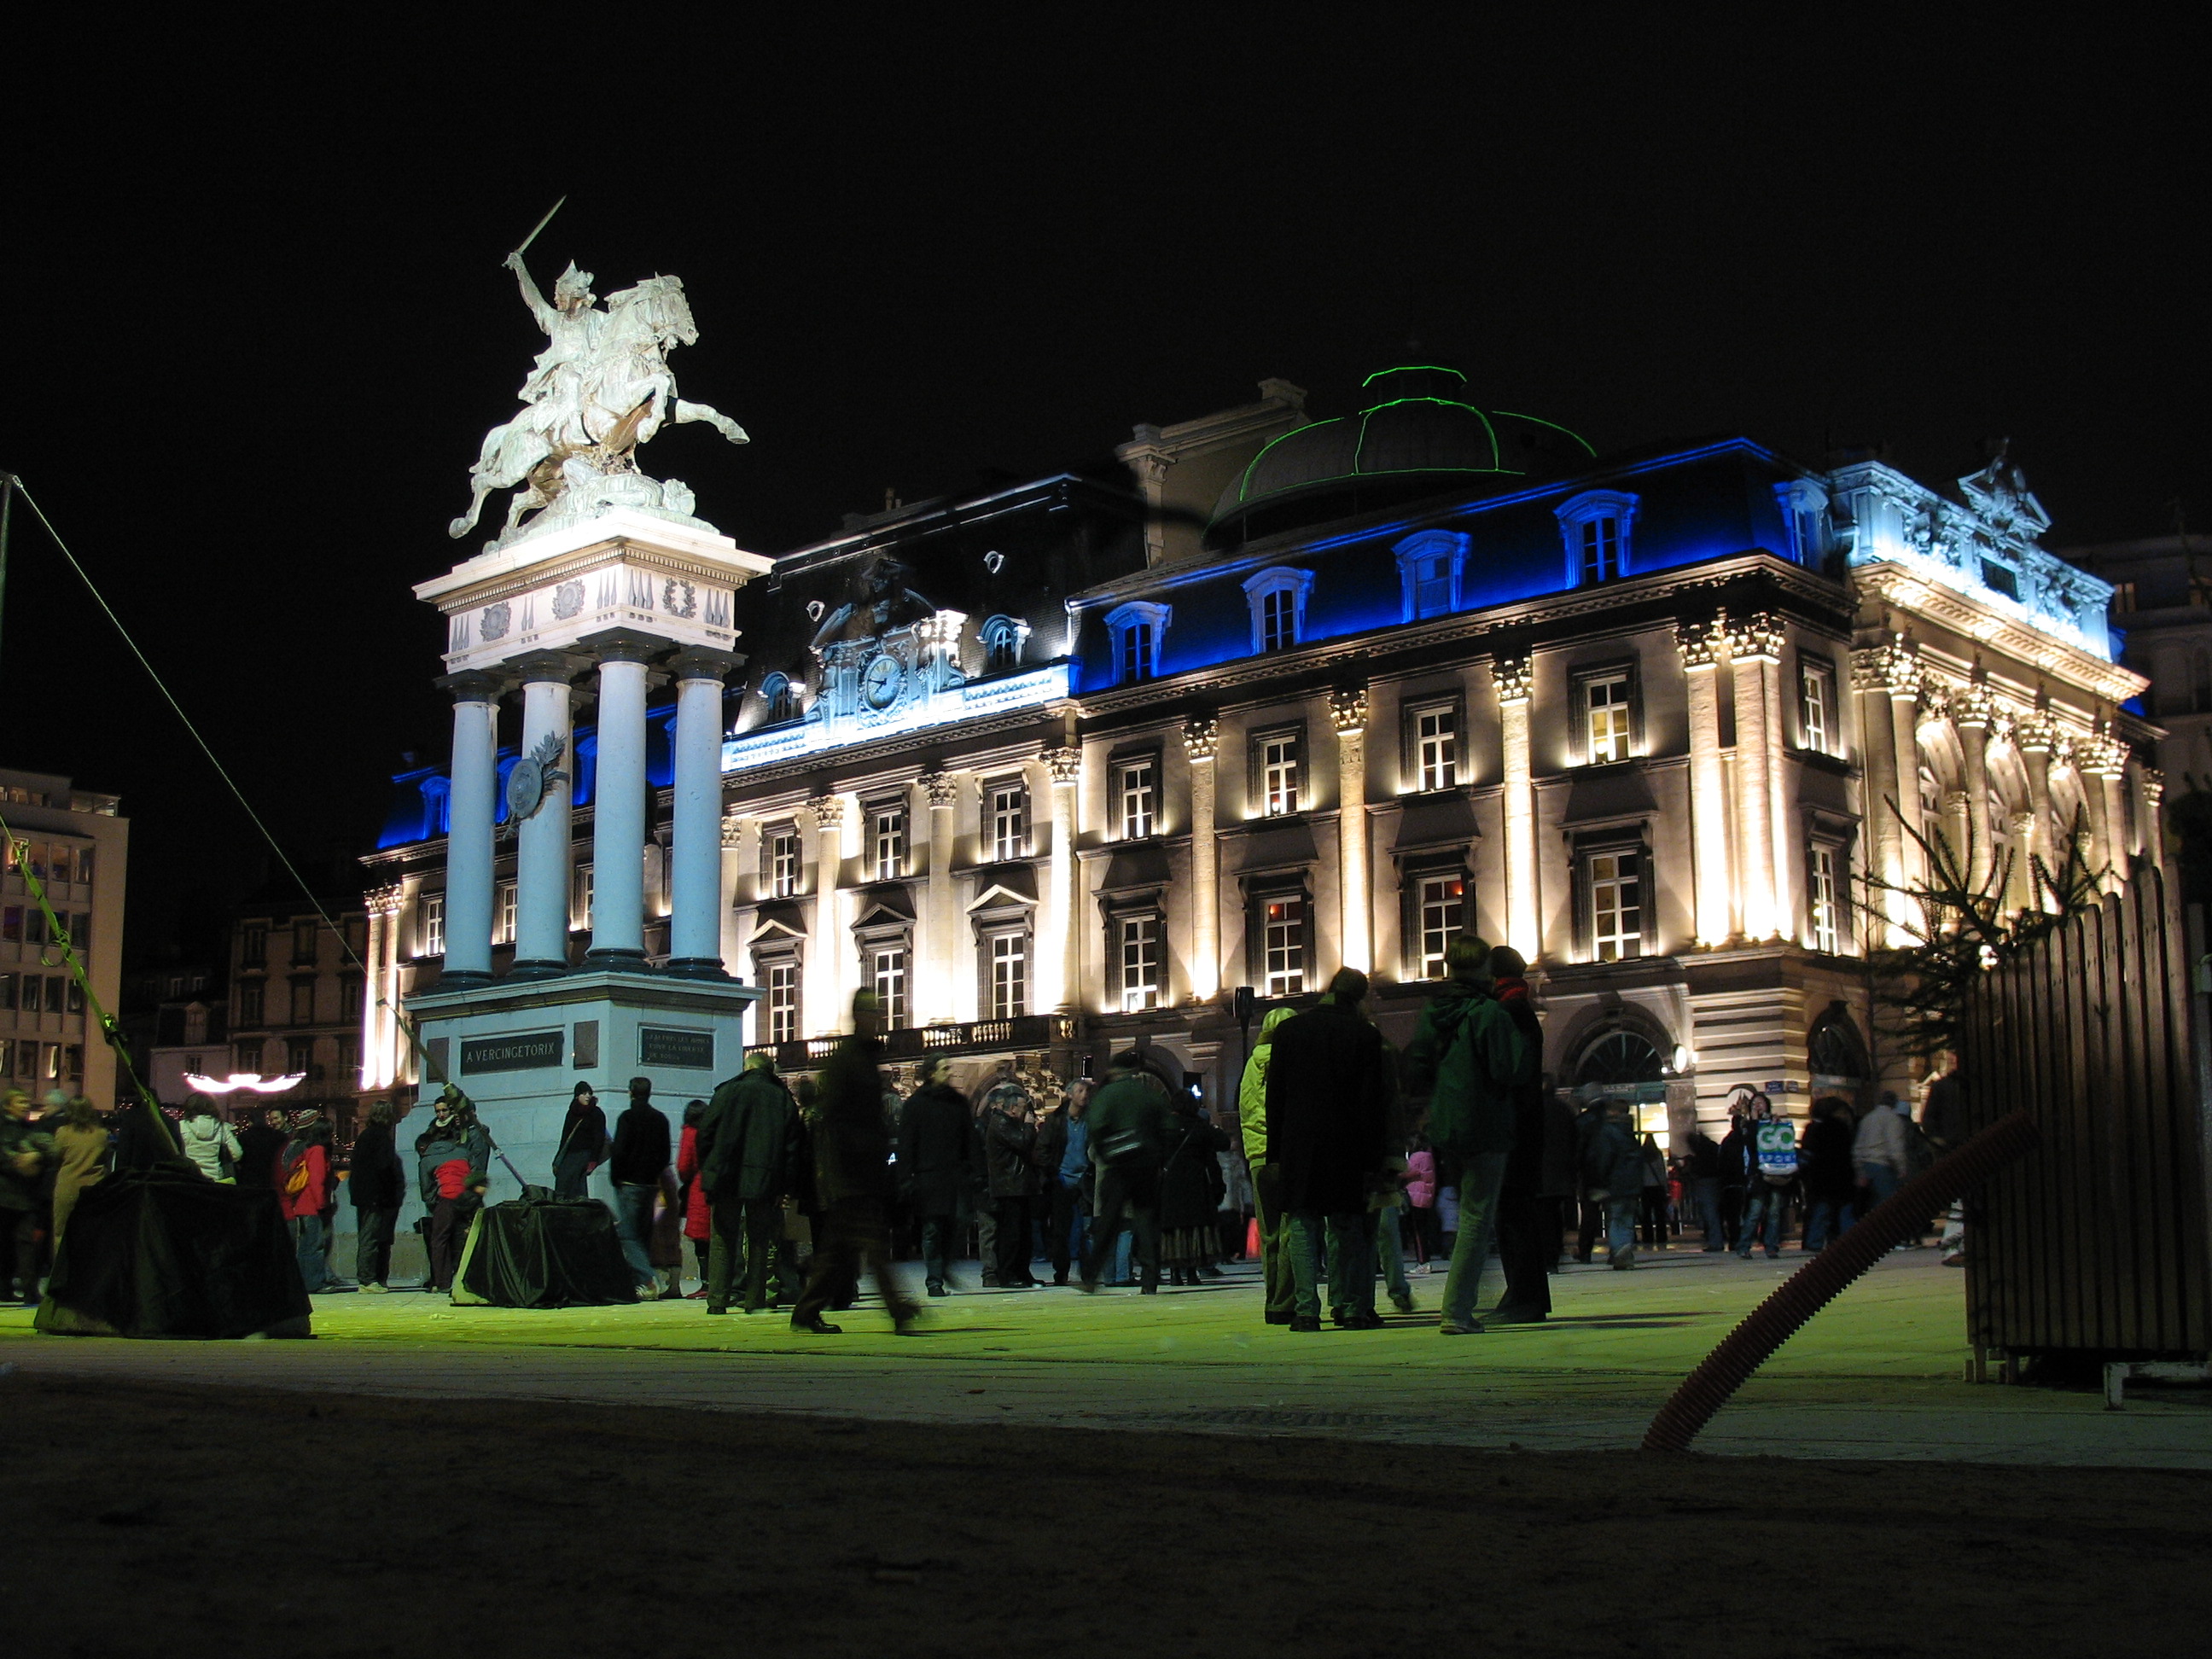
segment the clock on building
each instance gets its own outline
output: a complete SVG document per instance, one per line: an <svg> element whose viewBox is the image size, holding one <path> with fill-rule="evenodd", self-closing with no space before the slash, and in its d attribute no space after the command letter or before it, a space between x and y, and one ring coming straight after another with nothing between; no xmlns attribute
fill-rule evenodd
<svg viewBox="0 0 2212 1659"><path fill-rule="evenodd" d="M906 671L897 659L887 654L878 654L871 660L862 673L861 690L864 699L871 708L879 710L889 708L898 698L905 679Z"/></svg>

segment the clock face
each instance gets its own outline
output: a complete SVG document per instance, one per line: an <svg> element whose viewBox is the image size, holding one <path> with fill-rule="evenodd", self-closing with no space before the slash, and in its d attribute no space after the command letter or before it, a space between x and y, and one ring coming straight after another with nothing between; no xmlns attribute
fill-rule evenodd
<svg viewBox="0 0 2212 1659"><path fill-rule="evenodd" d="M863 672L861 690L869 706L878 709L887 708L896 699L902 684L905 670L897 660L887 655L878 655Z"/></svg>

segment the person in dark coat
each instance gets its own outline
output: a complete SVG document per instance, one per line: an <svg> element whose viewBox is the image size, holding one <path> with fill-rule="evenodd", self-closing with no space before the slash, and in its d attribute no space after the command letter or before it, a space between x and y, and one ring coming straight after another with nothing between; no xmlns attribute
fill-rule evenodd
<svg viewBox="0 0 2212 1659"><path fill-rule="evenodd" d="M1722 1183L1722 1148L1699 1128L1692 1127L1685 1144L1685 1176L1692 1203L1697 1211L1704 1237L1704 1250L1709 1254L1725 1250L1719 1198Z"/></svg>
<svg viewBox="0 0 2212 1659"><path fill-rule="evenodd" d="M1801 1151L1801 1174L1808 1205L1801 1247L1805 1253L1815 1254L1835 1238L1840 1238L1852 1224L1857 1187L1856 1170L1852 1155L1856 1119L1848 1101L1830 1096L1814 1103Z"/></svg>
<svg viewBox="0 0 2212 1659"><path fill-rule="evenodd" d="M1159 1174L1169 1149L1170 1109L1163 1090L1146 1068L1141 1053L1129 1048L1113 1057L1106 1080L1085 1107L1086 1142L1097 1177L1097 1206L1079 1288L1095 1293L1126 1218L1133 1235L1141 1294L1156 1294L1159 1282Z"/></svg>
<svg viewBox="0 0 2212 1659"><path fill-rule="evenodd" d="M276 1109L264 1112L258 1121L249 1122L239 1133L240 1150L235 1173L238 1187L273 1191L276 1161L289 1137L283 1113Z"/></svg>
<svg viewBox="0 0 2212 1659"><path fill-rule="evenodd" d="M1348 1328L1382 1328L1383 1322L1374 1310L1371 1192L1387 1176L1393 1086L1382 1038L1360 1011L1369 988L1365 975L1349 968L1339 970L1321 1005L1284 1023L1274 1033L1267 1085L1267 1158L1277 1167L1290 1233L1295 1292L1292 1331L1319 1331L1322 1253L1325 1228L1334 1226L1344 1241L1341 1325Z"/></svg>
<svg viewBox="0 0 2212 1659"><path fill-rule="evenodd" d="M1177 1098L1165 1136L1169 1148L1161 1176L1160 1220L1163 1256L1175 1286L1196 1286L1201 1283L1200 1268L1210 1264L1218 1246L1218 1216L1222 1178L1218 1154L1228 1146L1227 1136L1212 1126L1196 1102L1186 1095Z"/></svg>
<svg viewBox="0 0 2212 1659"><path fill-rule="evenodd" d="M934 1055L921 1061L920 1085L902 1106L899 1135L902 1199L921 1223L921 1250L929 1297L948 1296L949 1260L961 1205L973 1179L968 1100L950 1084L948 1061Z"/></svg>
<svg viewBox="0 0 2212 1659"><path fill-rule="evenodd" d="M557 1200L574 1200L586 1198L588 1176L607 1158L608 1135L605 1115L590 1083L580 1079L574 1085L553 1161L554 1195Z"/></svg>
<svg viewBox="0 0 2212 1659"><path fill-rule="evenodd" d="M993 1208L998 1282L1006 1288L1035 1288L1037 1283L1030 1271L1033 1201L1040 1188L1035 1163L1036 1130L1031 1120L1030 1095L1019 1085L1010 1080L995 1085L987 1094L980 1126L988 1194Z"/></svg>
<svg viewBox="0 0 2212 1659"><path fill-rule="evenodd" d="M1541 1194L1545 1184L1547 1103L1540 1073L1531 1066L1512 1089L1512 1138L1499 1188L1497 1228L1498 1247L1506 1285L1499 1305L1483 1317L1484 1326L1542 1322L1552 1310L1547 1276L1557 1257ZM1494 998L1508 1016L1532 1055L1542 1054L1542 1028L1530 1000L1524 957L1509 947L1497 946L1488 955Z"/></svg>
<svg viewBox="0 0 2212 1659"><path fill-rule="evenodd" d="M1034 1201L1037 1216L1045 1231L1045 1254L1053 1268L1055 1286L1067 1284L1072 1258L1071 1241L1073 1217L1073 1200L1059 1177L1069 1139L1070 1104L1065 1097L1045 1104L1038 1120L1031 1163L1036 1173L1037 1195Z"/></svg>
<svg viewBox="0 0 2212 1659"><path fill-rule="evenodd" d="M708 1315L726 1315L733 1286L742 1276L744 1311L750 1315L769 1305L769 1269L781 1237L783 1199L794 1189L803 1142L797 1103L775 1071L772 1054L763 1049L748 1055L741 1074L718 1085L696 1129L694 1143L699 1182L707 1194L711 1231L706 1300Z"/></svg>
<svg viewBox="0 0 2212 1659"><path fill-rule="evenodd" d="M1741 1230L1744 1208L1750 1184L1758 1179L1755 1155L1751 1141L1750 1111L1747 1096L1741 1096L1731 1108L1729 1130L1718 1145L1719 1201L1726 1249L1735 1249Z"/></svg>
<svg viewBox="0 0 2212 1659"><path fill-rule="evenodd" d="M662 1176L672 1164L672 1142L668 1118L651 1104L652 1082L640 1076L629 1080L629 1104L617 1119L609 1165L617 1195L617 1230L625 1258L637 1279L641 1299L657 1297L660 1288L650 1254L654 1200L660 1190Z"/></svg>
<svg viewBox="0 0 2212 1659"><path fill-rule="evenodd" d="M1635 1228L1645 1173L1644 1156L1630 1124L1630 1107L1624 1102L1607 1102L1593 1109L1597 1113L1583 1149L1583 1179L1590 1201L1602 1206L1606 1219L1609 1265L1616 1270L1635 1267Z"/></svg>
<svg viewBox="0 0 2212 1659"><path fill-rule="evenodd" d="M863 990L853 999L854 1032L839 1043L819 1078L819 1121L814 1137L817 1193L823 1218L807 1281L791 1316L793 1329L819 1334L839 1334L822 1316L842 1285L856 1281L863 1269L871 1272L898 1332L910 1332L920 1308L902 1295L889 1261L888 1226L891 1188L890 1136L884 1109L884 1086L880 1069L880 1001L873 992Z"/></svg>
<svg viewBox="0 0 2212 1659"><path fill-rule="evenodd" d="M395 1148L393 1106L381 1102L370 1108L368 1121L355 1143L346 1190L356 1213L356 1279L362 1292L387 1292L390 1255L396 1219L405 1197L405 1170Z"/></svg>

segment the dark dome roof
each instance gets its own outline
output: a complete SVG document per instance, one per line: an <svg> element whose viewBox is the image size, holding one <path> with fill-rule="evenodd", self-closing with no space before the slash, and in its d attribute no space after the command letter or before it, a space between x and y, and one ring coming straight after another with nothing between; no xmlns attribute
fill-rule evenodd
<svg viewBox="0 0 2212 1659"><path fill-rule="evenodd" d="M1463 400L1464 375L1447 367L1389 368L1368 378L1363 390L1377 400L1356 415L1317 421L1284 434L1262 449L1223 495L1214 514L1209 538L1232 543L1436 493L1473 474L1511 477L1559 471L1595 453L1577 434L1535 417L1483 410Z"/></svg>

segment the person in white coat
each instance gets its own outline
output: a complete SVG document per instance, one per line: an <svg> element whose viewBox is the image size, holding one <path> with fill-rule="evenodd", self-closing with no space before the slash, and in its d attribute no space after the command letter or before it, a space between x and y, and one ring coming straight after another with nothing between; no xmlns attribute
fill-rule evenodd
<svg viewBox="0 0 2212 1659"><path fill-rule="evenodd" d="M204 1096L194 1095L185 1108L178 1134L185 1154L206 1178L225 1184L235 1184L235 1169L241 1154L241 1146L234 1130L216 1115L212 1105Z"/></svg>

